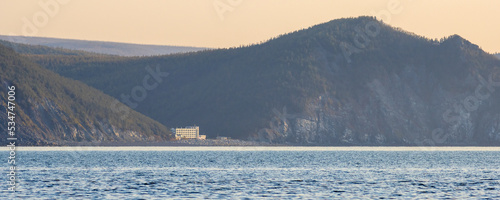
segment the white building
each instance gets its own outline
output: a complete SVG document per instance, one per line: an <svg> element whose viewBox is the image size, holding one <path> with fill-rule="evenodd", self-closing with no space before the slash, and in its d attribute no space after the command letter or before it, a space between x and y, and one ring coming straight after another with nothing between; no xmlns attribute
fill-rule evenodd
<svg viewBox="0 0 500 200"><path fill-rule="evenodd" d="M206 139L206 135L199 135L199 127L197 126L187 126L189 127L182 128L178 128L172 129L172 131L177 139Z"/></svg>

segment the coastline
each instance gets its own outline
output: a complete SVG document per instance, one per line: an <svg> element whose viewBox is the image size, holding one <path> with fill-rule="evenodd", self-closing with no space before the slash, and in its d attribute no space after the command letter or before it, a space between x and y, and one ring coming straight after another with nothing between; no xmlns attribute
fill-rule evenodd
<svg viewBox="0 0 500 200"><path fill-rule="evenodd" d="M370 146L366 146L362 147L358 146L347 146L339 147L341 146L333 147L317 146L313 147L311 146L25 146L16 148L16 151L394 151L415 152L419 151L440 152L465 151L487 151L500 152L500 147L442 147L391 147L383 146L378 147ZM8 150L8 147L0 147L0 150Z"/></svg>

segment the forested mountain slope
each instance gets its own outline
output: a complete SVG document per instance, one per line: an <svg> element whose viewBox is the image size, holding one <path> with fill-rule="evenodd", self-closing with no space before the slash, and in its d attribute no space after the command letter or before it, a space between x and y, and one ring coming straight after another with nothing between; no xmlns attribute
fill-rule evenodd
<svg viewBox="0 0 500 200"><path fill-rule="evenodd" d="M274 38L264 43L243 47L155 57L118 59L59 55L27 56L41 65L60 74L83 82L121 100L138 111L168 126L200 125L201 129L211 137L222 135L245 139L262 140L280 143L333 145L482 145L500 145L500 96L498 90L500 61L457 34L437 41L428 39L387 25L371 17L360 17L335 20ZM136 86L144 86L144 80L152 71L162 74L160 83L150 89L139 92Z"/></svg>
<svg viewBox="0 0 500 200"><path fill-rule="evenodd" d="M4 46L0 44L0 100L0 110L6 111L8 107L8 87L15 86L15 108L13 108L15 115L14 121L19 145L63 145L69 142L125 142L148 141L164 141L171 138L171 132L163 125L143 115L131 110L124 114L119 115L115 110L121 110L124 106L115 99L78 81L68 79L41 67ZM0 116L0 128L6 132L9 119L6 112ZM1 137L5 144L7 137Z"/></svg>

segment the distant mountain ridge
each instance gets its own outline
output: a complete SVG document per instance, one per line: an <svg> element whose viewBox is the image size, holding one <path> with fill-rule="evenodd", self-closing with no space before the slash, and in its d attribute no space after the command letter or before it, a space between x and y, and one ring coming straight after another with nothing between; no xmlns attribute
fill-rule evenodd
<svg viewBox="0 0 500 200"><path fill-rule="evenodd" d="M500 53L496 54L494 55L500 59Z"/></svg>
<svg viewBox="0 0 500 200"><path fill-rule="evenodd" d="M131 106L136 110L167 126L183 126L197 124L210 138L218 135L284 144L325 145L500 145L500 88L500 60L482 50L476 45L457 35L449 36L438 41L419 36L385 24L372 17L360 17L335 20L274 38L261 44L238 48L221 49L172 55L141 58L103 58L94 56L54 55L25 55L35 62L66 77L79 80L112 96ZM142 85L146 74L145 66L158 66L161 72L169 72L168 76L138 104L134 98L126 98L137 85Z"/></svg>
<svg viewBox="0 0 500 200"><path fill-rule="evenodd" d="M7 88L15 85L15 108L13 109L15 116L17 144L25 146L34 145L64 145L68 143L85 142L91 142L95 143L106 142L110 143L117 142L127 143L153 141L163 141L171 139L171 133L166 127L151 119L134 111L129 112L126 118L116 114L111 106L115 100L118 106L124 106L111 97L78 81L68 79L60 76L31 62L7 47L0 45L0 110L7 111ZM6 131L8 119L5 113L0 116L0 129ZM7 143L6 137L1 137L0 141Z"/></svg>
<svg viewBox="0 0 500 200"><path fill-rule="evenodd" d="M68 39L47 38L41 37L10 36L6 36L0 35L0 40L23 44L40 45L50 47L91 52L100 54L104 54L124 56L146 56L163 55L198 51L208 49L206 48L177 46L155 45L148 45L124 43L112 42L92 41Z"/></svg>
<svg viewBox="0 0 500 200"><path fill-rule="evenodd" d="M40 45L23 44L19 43L12 42L4 40L0 40L0 45L13 49L16 53L27 55L25 54L34 55L64 55L87 56L110 56L119 57L116 55L102 54L85 51L77 50L72 50L59 47L52 47Z"/></svg>

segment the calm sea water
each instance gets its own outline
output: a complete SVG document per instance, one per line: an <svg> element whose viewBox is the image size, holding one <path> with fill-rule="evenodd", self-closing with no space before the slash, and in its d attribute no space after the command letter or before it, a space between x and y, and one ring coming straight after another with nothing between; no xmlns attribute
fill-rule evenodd
<svg viewBox="0 0 500 200"><path fill-rule="evenodd" d="M403 148L302 148L230 147L226 148L208 147L174 147L154 148L150 147L134 148L53 148L43 147L17 151L18 175L18 191L14 193L5 191L7 181L2 181L2 193L0 199L15 198L40 199L178 199L189 198L228 199L250 199L261 198L284 199L344 199L348 198L363 199L386 198L390 199L425 198L473 199L482 198L500 199L500 152L499 148L463 149L437 149L437 151L419 151L421 149ZM7 162L1 165L6 175ZM3 155L7 158L8 151L3 151Z"/></svg>

